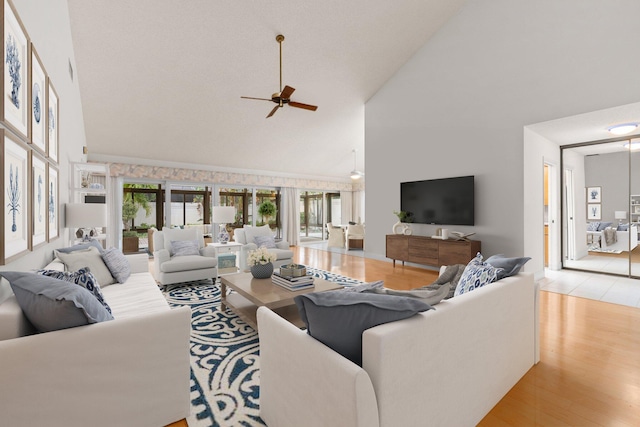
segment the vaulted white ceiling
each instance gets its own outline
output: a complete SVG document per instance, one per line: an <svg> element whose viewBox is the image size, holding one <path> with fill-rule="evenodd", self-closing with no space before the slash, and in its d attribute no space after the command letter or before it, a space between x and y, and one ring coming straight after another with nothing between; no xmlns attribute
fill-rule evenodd
<svg viewBox="0 0 640 427"><path fill-rule="evenodd" d="M144 162L179 162L223 169L250 170L347 181L354 166L353 149L357 149L357 168L364 171L364 104L385 82L459 10L465 0L268 0L110 0L68 0L77 71L81 93L87 141L91 158L111 159L136 158ZM265 118L275 104L266 101L246 100L239 96L268 98L279 89L278 34L283 34L283 84L296 88L291 100L319 106L315 112L285 106L269 119Z"/></svg>

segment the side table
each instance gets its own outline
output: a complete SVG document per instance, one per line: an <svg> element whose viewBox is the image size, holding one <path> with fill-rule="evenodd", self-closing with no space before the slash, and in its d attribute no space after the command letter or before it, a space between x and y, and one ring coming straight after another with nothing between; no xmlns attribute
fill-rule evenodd
<svg viewBox="0 0 640 427"><path fill-rule="evenodd" d="M221 243L217 242L213 243L207 243L207 245L215 248L218 259L218 266L219 264L218 273L219 275L237 273L239 270L238 266L240 251L243 244L236 242L231 242L226 243ZM235 253L235 267L220 267L220 256L226 253Z"/></svg>

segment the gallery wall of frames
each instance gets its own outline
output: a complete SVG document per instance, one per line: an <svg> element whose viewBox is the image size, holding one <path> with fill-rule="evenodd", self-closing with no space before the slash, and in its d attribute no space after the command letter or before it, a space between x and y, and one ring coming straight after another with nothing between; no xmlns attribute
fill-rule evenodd
<svg viewBox="0 0 640 427"><path fill-rule="evenodd" d="M32 43L11 0L3 0L2 17L3 33L2 100L0 104L0 149L1 154L0 169L0 185L2 189L0 200L3 214L0 220L0 229L4 231L0 250L0 266L9 263L40 246L57 239L60 235L59 218L59 184L58 179L59 137L59 100L54 84L49 77L38 55L38 47Z"/></svg>

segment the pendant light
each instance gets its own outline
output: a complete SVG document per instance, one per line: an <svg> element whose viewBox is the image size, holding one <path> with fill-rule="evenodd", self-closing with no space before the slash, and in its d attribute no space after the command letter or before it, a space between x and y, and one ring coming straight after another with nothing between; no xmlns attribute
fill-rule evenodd
<svg viewBox="0 0 640 427"><path fill-rule="evenodd" d="M356 158L356 154L357 150L353 148L352 153L353 151L354 161L354 168L351 172L350 175L351 179L357 180L364 176L364 173L358 170L357 171Z"/></svg>

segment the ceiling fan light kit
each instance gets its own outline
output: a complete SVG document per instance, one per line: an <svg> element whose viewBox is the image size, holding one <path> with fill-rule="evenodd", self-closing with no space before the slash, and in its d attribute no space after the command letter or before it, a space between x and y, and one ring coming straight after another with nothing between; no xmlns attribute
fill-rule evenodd
<svg viewBox="0 0 640 427"><path fill-rule="evenodd" d="M317 110L318 106L291 101L290 97L296 89L289 86L282 86L282 43L285 39L283 35L277 35L275 40L279 43L280 61L280 91L272 94L271 99L253 97L241 96L241 98L246 99L269 101L277 104L265 118L269 118L275 114L277 110L287 104L292 107L313 111Z"/></svg>

